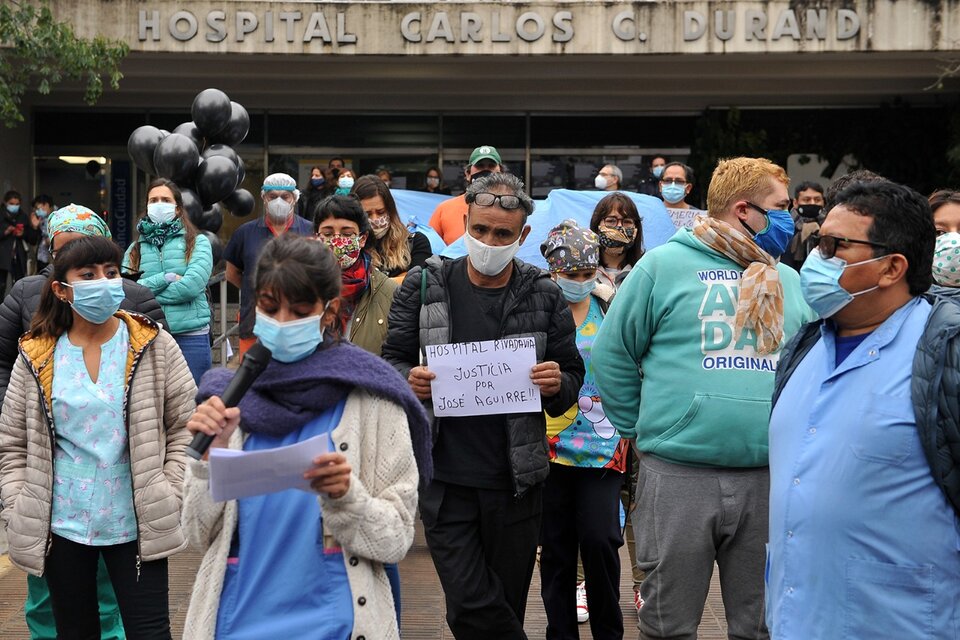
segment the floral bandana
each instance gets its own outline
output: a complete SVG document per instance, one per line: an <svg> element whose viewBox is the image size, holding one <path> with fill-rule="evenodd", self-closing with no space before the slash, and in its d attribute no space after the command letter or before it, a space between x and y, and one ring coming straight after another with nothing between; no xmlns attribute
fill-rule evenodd
<svg viewBox="0 0 960 640"><path fill-rule="evenodd" d="M341 270L346 270L355 264L361 252L360 241L360 236L343 236L338 234L328 238L322 237L320 238L333 252L340 266Z"/></svg>
<svg viewBox="0 0 960 640"><path fill-rule="evenodd" d="M182 221L178 218L168 222L155 223L145 217L140 220L137 227L141 239L155 246L160 247L171 237L181 232L183 229Z"/></svg>
<svg viewBox="0 0 960 640"><path fill-rule="evenodd" d="M598 240L601 246L607 248L616 248L633 246L636 229L626 229L623 227L609 227L602 225L599 228Z"/></svg>
<svg viewBox="0 0 960 640"><path fill-rule="evenodd" d="M98 214L83 206L74 204L70 204L55 211L49 216L47 226L48 236L51 240L59 234L68 232L79 233L86 236L99 236L111 238L111 232L105 221Z"/></svg>
<svg viewBox="0 0 960 640"><path fill-rule="evenodd" d="M548 234L546 239L540 246L541 254L545 257L550 273L569 273L581 270L597 269L598 263L598 239L596 234L589 229L580 228L574 220L568 218L552 229Z"/></svg>

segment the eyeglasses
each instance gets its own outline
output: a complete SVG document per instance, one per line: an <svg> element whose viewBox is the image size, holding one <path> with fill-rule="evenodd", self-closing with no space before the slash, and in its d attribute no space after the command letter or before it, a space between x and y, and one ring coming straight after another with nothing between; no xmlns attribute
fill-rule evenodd
<svg viewBox="0 0 960 640"><path fill-rule="evenodd" d="M664 184L674 184L684 186L688 183L684 178L663 178L660 182Z"/></svg>
<svg viewBox="0 0 960 640"><path fill-rule="evenodd" d="M867 245L875 248L890 249L887 245L862 240L831 236L827 235L814 234L810 236L813 246L817 247L822 258L827 259L834 257L838 248L838 244L842 242L846 243Z"/></svg>
<svg viewBox="0 0 960 640"><path fill-rule="evenodd" d="M622 227L626 229L629 228L636 228L636 223L632 218L604 217L601 221L605 227Z"/></svg>
<svg viewBox="0 0 960 640"><path fill-rule="evenodd" d="M479 206L484 207L492 206L497 203L503 210L513 210L521 207L522 203L521 199L517 196L513 195L501 195L485 192L481 192L467 198L467 203L474 202Z"/></svg>
<svg viewBox="0 0 960 640"><path fill-rule="evenodd" d="M769 211L749 201L744 201L748 206L759 212L765 216L769 214ZM784 209L788 211L792 209L793 201L788 199Z"/></svg>

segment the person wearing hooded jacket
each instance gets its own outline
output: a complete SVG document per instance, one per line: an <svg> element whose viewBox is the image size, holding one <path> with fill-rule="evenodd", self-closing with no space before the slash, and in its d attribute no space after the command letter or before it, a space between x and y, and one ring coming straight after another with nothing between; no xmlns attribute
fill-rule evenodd
<svg viewBox="0 0 960 640"><path fill-rule="evenodd" d="M41 273L18 280L0 306L0 404L5 396L14 364L19 354L18 339L28 330L39 306L43 288L53 270L51 263ZM47 229L51 252L55 254L76 239L86 237L112 237L109 228L100 216L86 207L70 204L49 215ZM24 607L26 620L33 640L53 640L57 635L45 578L27 575L28 591ZM115 595L104 565L101 561L98 577L98 586L101 616L102 637L109 640L125 638ZM136 312L147 316L161 326L167 324L162 309L149 290L133 281L125 278L122 283L125 296L120 305L121 310Z"/></svg>
<svg viewBox="0 0 960 640"><path fill-rule="evenodd" d="M120 248L104 237L78 238L59 251L29 333L23 335L0 417L0 483L3 504L2 519L8 534L10 561L32 576L44 578L49 589L58 638L101 637L97 579L100 560L107 564L126 632L134 639L170 639L166 558L187 546L179 525L181 490L189 433L184 427L194 408L195 385L174 338L147 317L118 310L123 297Z"/></svg>

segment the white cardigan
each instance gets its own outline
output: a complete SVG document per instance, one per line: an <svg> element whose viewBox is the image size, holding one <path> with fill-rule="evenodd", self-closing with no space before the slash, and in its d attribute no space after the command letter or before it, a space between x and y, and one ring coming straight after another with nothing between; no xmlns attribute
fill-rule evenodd
<svg viewBox="0 0 960 640"><path fill-rule="evenodd" d="M354 606L353 640L398 639L399 633L391 588L382 563L397 563L405 556L413 541L418 479L406 414L398 404L360 390L349 393L341 420L331 434L336 450L344 454L353 470L348 493L336 500L320 494L325 532L332 534L342 549ZM185 640L212 640L215 636L217 616L229 550L238 519L237 501L213 502L208 489L208 462L192 461L187 468L182 519L190 546L205 552L193 589L183 635ZM230 448L241 449L243 438L239 429L231 437Z"/></svg>

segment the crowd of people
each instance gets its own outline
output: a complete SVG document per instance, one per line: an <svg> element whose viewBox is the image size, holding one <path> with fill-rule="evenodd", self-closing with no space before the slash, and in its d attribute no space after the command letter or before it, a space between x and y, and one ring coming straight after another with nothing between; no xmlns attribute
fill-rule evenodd
<svg viewBox="0 0 960 640"><path fill-rule="evenodd" d="M417 513L445 596L447 625L458 640L525 639L524 618L533 572L539 568L548 640L574 640L585 622L596 639L623 639L620 549L626 541L641 639L696 639L715 564L718 568L729 637L739 639L960 638L960 193L943 189L927 197L866 170L848 174L827 187L806 181L792 187L784 168L761 158L721 159L709 180L706 202L664 245L645 247L644 222L617 166L602 166L594 184L603 194L585 223L557 219L545 237L530 237L535 203L492 146L479 146L466 164L467 191L438 205L429 224L446 243L463 240L466 256L443 259L400 215L386 175L356 175L339 158L313 170L304 192L287 173L269 174L260 189L263 214L233 232L224 252L226 279L240 290L240 354L261 343L271 359L236 407L223 401L234 372L211 367L208 280L213 268L210 244L190 223L177 185L161 178L149 185L136 241L122 252L100 215L78 204L57 208L41 195L26 213L16 192L6 194L0 252L10 240L13 286L0 307L0 487L11 562L28 574L27 620L33 638L170 638L167 558L190 545L202 553L183 638L400 638L402 598L398 566L413 542ZM439 375L427 355L437 346L532 337L536 363L528 370L543 410L507 413L439 411L432 402ZM266 451L326 436L331 446L301 472L305 487L217 502L210 493L210 450L188 461L187 445L196 433L212 437L211 450ZM645 188L662 212L685 211L695 176L689 166L657 156ZM539 246L546 270L515 258L524 242ZM39 274L25 277L28 245L38 245ZM441 171L427 171L424 190L444 194Z"/></svg>

